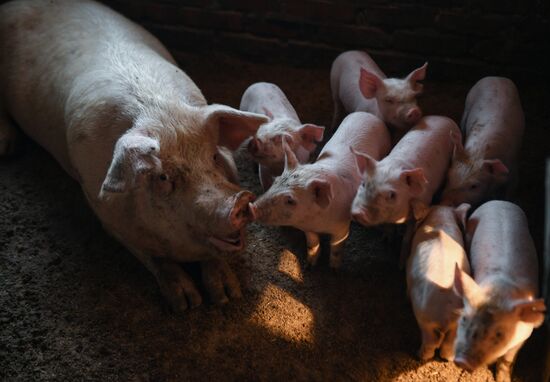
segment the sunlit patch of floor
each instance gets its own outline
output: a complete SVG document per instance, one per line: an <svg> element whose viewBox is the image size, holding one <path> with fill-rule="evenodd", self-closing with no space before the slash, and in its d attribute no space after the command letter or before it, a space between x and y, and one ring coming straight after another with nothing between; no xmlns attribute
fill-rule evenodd
<svg viewBox="0 0 550 382"><path fill-rule="evenodd" d="M273 284L268 284L262 293L260 300L251 318L256 323L262 325L274 335L289 341L314 344L314 317L312 312L309 308L283 289Z"/></svg>
<svg viewBox="0 0 550 382"><path fill-rule="evenodd" d="M290 250L284 249L281 255L278 267L278 271L288 276L294 281L298 283L303 283L303 276L301 266L299 261L296 255L292 252Z"/></svg>
<svg viewBox="0 0 550 382"><path fill-rule="evenodd" d="M465 382L473 380L483 380L489 382L494 380L492 374L488 368L482 368L470 373L458 367L453 364L442 361L431 361L421 365L415 369L408 370L402 373L393 380L396 382L404 382L414 380L421 380L427 382L439 382L448 381ZM440 368L442 362L448 366L444 369Z"/></svg>

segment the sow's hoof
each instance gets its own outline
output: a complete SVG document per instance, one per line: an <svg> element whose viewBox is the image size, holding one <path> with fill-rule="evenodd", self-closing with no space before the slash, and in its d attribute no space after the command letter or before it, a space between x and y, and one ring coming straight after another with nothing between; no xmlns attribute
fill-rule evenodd
<svg viewBox="0 0 550 382"><path fill-rule="evenodd" d="M224 304L228 302L230 298L235 299L242 297L239 281L227 263L223 260L216 259L214 260L205 261L201 263L202 271L202 278L204 286L207 290L212 301L216 304Z"/></svg>
<svg viewBox="0 0 550 382"><path fill-rule="evenodd" d="M193 308L200 305L202 303L202 299L192 280L181 268L178 264L175 263L168 268L167 266L163 266L159 272L157 279L162 293L171 306L174 311L179 313L184 312L189 308Z"/></svg>

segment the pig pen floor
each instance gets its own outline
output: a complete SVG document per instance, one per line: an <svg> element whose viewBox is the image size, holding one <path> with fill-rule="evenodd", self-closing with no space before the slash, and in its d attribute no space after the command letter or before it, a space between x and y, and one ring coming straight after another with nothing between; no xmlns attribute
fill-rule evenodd
<svg viewBox="0 0 550 382"><path fill-rule="evenodd" d="M393 381L493 381L488 368L469 374L448 363L437 360L422 364L414 356L421 340L405 291L404 273L397 268L397 256L387 250L379 232L353 225L342 270L335 274L329 269L325 255L315 269L304 269L305 245L300 232L250 225L248 250L231 261L244 288L244 299L219 307L208 302L182 316L170 313L153 278L129 252L105 233L87 205L77 183L70 179L47 153L27 139L22 154L0 162L0 380L29 380L168 381L191 380ZM222 57L209 58L189 55L179 58L182 66L203 91L209 102L225 103L237 108L244 89L255 81L269 81L280 85L304 121L330 126L332 111L328 78L329 68L311 70L251 63ZM521 163L522 177L519 199L529 218L532 232L541 254L543 222L542 202L544 156L549 154L548 99L537 87L519 86L528 122ZM446 114L459 121L466 93L472 83L428 83L422 103L430 114ZM541 330L537 331L521 352L514 376L516 381L534 381L541 354ZM245 152L237 153L243 186L259 194L259 185ZM190 266L190 272L197 274L196 267Z"/></svg>

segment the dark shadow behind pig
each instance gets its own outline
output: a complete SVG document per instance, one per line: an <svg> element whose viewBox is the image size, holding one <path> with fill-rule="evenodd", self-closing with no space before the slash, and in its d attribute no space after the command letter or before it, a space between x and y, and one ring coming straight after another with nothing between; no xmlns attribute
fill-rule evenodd
<svg viewBox="0 0 550 382"><path fill-rule="evenodd" d="M131 250L156 277L163 293L175 309L180 311L200 304L202 299L193 282L177 262L201 261L204 284L215 302L225 302L230 297L240 297L239 283L223 259L228 255L243 248L248 205L254 196L236 186L237 175L230 149L234 149L268 119L264 116L240 111L221 105L209 105L193 81L180 69L165 48L149 33L106 7L91 1L20 1L0 6L0 68L2 72L0 102L0 155L9 154L16 136L13 120L32 138L49 151L72 177L78 180L91 206L109 232Z"/></svg>

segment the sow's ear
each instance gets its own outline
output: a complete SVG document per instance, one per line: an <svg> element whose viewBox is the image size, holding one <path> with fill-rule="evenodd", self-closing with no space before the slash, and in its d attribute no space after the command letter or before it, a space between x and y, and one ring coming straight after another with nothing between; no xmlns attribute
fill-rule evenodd
<svg viewBox="0 0 550 382"><path fill-rule="evenodd" d="M237 110L227 106L221 105L211 105L206 108L206 125L214 126L218 131L218 145L227 147L231 150L236 150L243 141L250 136L254 135L259 127L261 125L269 120L267 116L259 114Z"/></svg>
<svg viewBox="0 0 550 382"><path fill-rule="evenodd" d="M158 156L160 148L159 143L156 139L149 137L133 131L129 131L119 138L115 146L112 160L108 170L99 195L100 198L104 197L105 193L123 193L137 186L147 173L152 172L160 172L162 168L162 164Z"/></svg>

